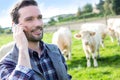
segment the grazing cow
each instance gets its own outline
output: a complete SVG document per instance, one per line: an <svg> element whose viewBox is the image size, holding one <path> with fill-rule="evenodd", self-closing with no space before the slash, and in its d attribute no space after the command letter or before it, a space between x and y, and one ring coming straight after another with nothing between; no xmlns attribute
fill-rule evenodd
<svg viewBox="0 0 120 80"><path fill-rule="evenodd" d="M120 32L118 31L120 26L120 18L109 18L107 21L108 33L112 42L114 42L114 39L117 39L118 41L118 45L120 45L118 33Z"/></svg>
<svg viewBox="0 0 120 80"><path fill-rule="evenodd" d="M80 30L84 30L91 31L99 33L97 34L101 36L100 42L103 48L104 48L104 40L106 36L107 32L107 26L105 24L101 23L84 23L86 24L82 24Z"/></svg>
<svg viewBox="0 0 120 80"><path fill-rule="evenodd" d="M120 45L120 27L119 27L114 31L116 31L116 35L118 42L119 47Z"/></svg>
<svg viewBox="0 0 120 80"><path fill-rule="evenodd" d="M15 43L16 42L10 42L10 43L3 45L0 49L0 59L12 49Z"/></svg>
<svg viewBox="0 0 120 80"><path fill-rule="evenodd" d="M59 31L57 31L53 34L52 43L58 46L60 49L66 60L69 59L70 61L71 57L71 49L72 37L71 30L70 32L69 28L63 27L61 27L57 30Z"/></svg>
<svg viewBox="0 0 120 80"><path fill-rule="evenodd" d="M113 30L115 33L116 38L118 42L119 47L120 45L120 19L116 21L115 21L113 25Z"/></svg>
<svg viewBox="0 0 120 80"><path fill-rule="evenodd" d="M101 38L97 33L97 32L88 31L86 30L82 30L84 31L80 31L80 32L75 34L74 37L77 39L81 39L82 41L83 49L85 53L87 61L87 67L90 67L91 66L90 57L92 53L93 63L94 61L94 67L97 67L98 66L97 59L97 54L96 56L97 52L99 57L99 53L100 39Z"/></svg>

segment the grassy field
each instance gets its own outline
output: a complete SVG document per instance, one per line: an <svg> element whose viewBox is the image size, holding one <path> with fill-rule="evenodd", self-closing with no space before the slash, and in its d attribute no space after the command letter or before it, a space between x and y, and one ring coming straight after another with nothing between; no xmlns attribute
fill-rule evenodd
<svg viewBox="0 0 120 80"><path fill-rule="evenodd" d="M13 39L11 34L6 34L8 35L4 34L0 34L0 47L5 44L11 42Z"/></svg>
<svg viewBox="0 0 120 80"><path fill-rule="evenodd" d="M98 59L98 61L99 67L95 68L92 66L91 68L87 68L86 65L86 60L85 55L83 51L81 41L79 40L75 40L77 39L72 38L72 60L68 61L67 60L68 69L68 73L72 75L72 80L120 80L120 46L117 45L117 41L116 41L113 43L112 44L109 38L110 37L106 37L105 41L105 45L106 47L104 48L100 47L100 50L101 58ZM0 35L0 47L4 44L9 42L12 41L12 35ZM44 37L43 40L48 43L51 43L52 33L46 33L45 35L44 33ZM72 31L73 36L77 31ZM92 59L91 60L92 62Z"/></svg>

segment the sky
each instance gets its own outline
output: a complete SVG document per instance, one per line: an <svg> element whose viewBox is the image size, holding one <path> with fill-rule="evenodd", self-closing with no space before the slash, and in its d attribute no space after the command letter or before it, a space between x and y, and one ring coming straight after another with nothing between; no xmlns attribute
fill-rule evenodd
<svg viewBox="0 0 120 80"><path fill-rule="evenodd" d="M93 5L93 6L98 3L99 3L99 0L35 0L38 2L40 10L43 16L43 18L49 18L56 15L65 14L76 13L79 6L81 9L85 4L89 3ZM17 1L21 1L19 0L0 0L0 25L3 27L10 27L12 23L10 16L10 14L9 14L11 9Z"/></svg>

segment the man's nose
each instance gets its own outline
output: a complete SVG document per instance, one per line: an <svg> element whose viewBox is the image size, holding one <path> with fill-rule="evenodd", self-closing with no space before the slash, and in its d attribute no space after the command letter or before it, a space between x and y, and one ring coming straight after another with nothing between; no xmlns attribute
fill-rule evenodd
<svg viewBox="0 0 120 80"><path fill-rule="evenodd" d="M36 19L35 21L35 25L38 26L44 25L43 24L43 20L41 19Z"/></svg>

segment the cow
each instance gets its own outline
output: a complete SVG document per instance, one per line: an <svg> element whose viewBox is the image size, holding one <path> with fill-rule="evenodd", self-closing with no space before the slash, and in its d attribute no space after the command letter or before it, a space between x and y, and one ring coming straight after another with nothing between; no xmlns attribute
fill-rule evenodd
<svg viewBox="0 0 120 80"><path fill-rule="evenodd" d="M75 38L77 39L81 39L82 41L83 50L84 50L86 56L87 62L87 67L91 67L91 63L90 58L91 54L92 54L93 64L94 62L94 67L97 67L98 66L97 59L97 53L99 58L100 54L99 52L100 42L100 37L101 39L100 34L99 36L97 32L96 32L85 30L83 30L79 32L74 35Z"/></svg>
<svg viewBox="0 0 120 80"><path fill-rule="evenodd" d="M97 32L99 36L101 36L100 42L102 47L104 48L105 47L104 42L104 40L107 34L107 26L105 24L101 23L97 23L89 22L91 23L86 23L82 24L80 30L85 30L90 31Z"/></svg>
<svg viewBox="0 0 120 80"><path fill-rule="evenodd" d="M107 21L107 23L108 33L112 42L114 42L114 39L117 39L118 41L118 45L120 45L119 37L119 33L120 23L120 18L109 18Z"/></svg>
<svg viewBox="0 0 120 80"><path fill-rule="evenodd" d="M66 60L71 60L71 50L72 38L72 34L69 28L65 27L61 27L55 32L54 33L52 39L52 43L58 46L64 56Z"/></svg>
<svg viewBox="0 0 120 80"><path fill-rule="evenodd" d="M120 45L120 20L118 20L114 22L113 26L113 30L115 33L116 38L118 42L119 47Z"/></svg>

